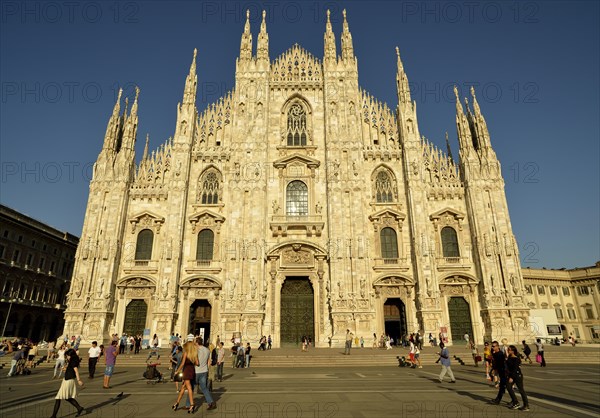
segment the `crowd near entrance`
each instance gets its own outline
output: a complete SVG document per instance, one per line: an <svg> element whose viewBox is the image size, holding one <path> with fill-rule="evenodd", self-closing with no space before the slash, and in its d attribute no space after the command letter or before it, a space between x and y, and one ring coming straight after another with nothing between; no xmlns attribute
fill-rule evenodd
<svg viewBox="0 0 600 418"><path fill-rule="evenodd" d="M403 335L407 334L406 310L404 302L399 298L388 298L384 304L385 334L391 337L395 343L401 340Z"/></svg>
<svg viewBox="0 0 600 418"><path fill-rule="evenodd" d="M314 291L308 277L287 277L283 284L281 291L281 317L280 334L281 346L297 346L301 344L303 337L309 338L314 344Z"/></svg>

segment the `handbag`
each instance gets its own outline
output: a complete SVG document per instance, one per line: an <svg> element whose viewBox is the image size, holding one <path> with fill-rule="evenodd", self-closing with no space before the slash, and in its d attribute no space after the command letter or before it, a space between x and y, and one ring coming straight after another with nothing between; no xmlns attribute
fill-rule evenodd
<svg viewBox="0 0 600 418"><path fill-rule="evenodd" d="M538 363L542 363L542 358L541 354L537 354L536 357L536 362Z"/></svg>
<svg viewBox="0 0 600 418"><path fill-rule="evenodd" d="M183 372L179 372L174 375L173 381L176 382L182 382L183 380Z"/></svg>
<svg viewBox="0 0 600 418"><path fill-rule="evenodd" d="M481 362L482 361L482 357L480 355L476 355L475 357L475 361L477 362Z"/></svg>

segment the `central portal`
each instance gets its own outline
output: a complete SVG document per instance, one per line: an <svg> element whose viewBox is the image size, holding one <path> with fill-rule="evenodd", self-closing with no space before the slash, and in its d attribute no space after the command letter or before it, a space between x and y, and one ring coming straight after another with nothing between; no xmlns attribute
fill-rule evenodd
<svg viewBox="0 0 600 418"><path fill-rule="evenodd" d="M303 336L310 338L314 342L314 292L308 277L287 277L283 284L281 291L281 320L280 333L281 345L299 345Z"/></svg>
<svg viewBox="0 0 600 418"><path fill-rule="evenodd" d="M210 341L210 326L211 322L212 308L208 300L202 299L197 299L190 305L190 311L189 332L196 336L202 336L205 342Z"/></svg>

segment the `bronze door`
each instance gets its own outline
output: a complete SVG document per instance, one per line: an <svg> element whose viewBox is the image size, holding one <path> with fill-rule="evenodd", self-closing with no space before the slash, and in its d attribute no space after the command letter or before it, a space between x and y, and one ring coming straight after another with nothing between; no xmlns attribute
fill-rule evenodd
<svg viewBox="0 0 600 418"><path fill-rule="evenodd" d="M451 297L448 303L449 316L450 320L450 328L453 342L464 341L464 335L467 334L473 339L471 316L468 302L462 297Z"/></svg>
<svg viewBox="0 0 600 418"><path fill-rule="evenodd" d="M310 337L314 343L314 293L310 281L304 277L288 277L283 284L281 292L281 321L280 336L282 345L297 345L301 343L302 336Z"/></svg>
<svg viewBox="0 0 600 418"><path fill-rule="evenodd" d="M125 333L128 335L135 335L139 334L142 335L146 325L147 305L144 300L140 299L134 299L127 306L125 315L123 331Z"/></svg>

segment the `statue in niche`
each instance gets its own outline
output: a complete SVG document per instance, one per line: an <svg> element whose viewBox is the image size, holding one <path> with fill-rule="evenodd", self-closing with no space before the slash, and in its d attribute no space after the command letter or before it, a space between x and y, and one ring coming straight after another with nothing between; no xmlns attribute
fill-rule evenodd
<svg viewBox="0 0 600 418"><path fill-rule="evenodd" d="M166 298L168 295L168 280L165 278L162 283L162 285L161 289L163 297Z"/></svg>
<svg viewBox="0 0 600 418"><path fill-rule="evenodd" d="M498 289L497 289L494 277L494 275L490 275L490 279L491 289L493 295L496 296L498 295Z"/></svg>
<svg viewBox="0 0 600 418"><path fill-rule="evenodd" d="M278 214L280 207L277 201L275 200L273 200L272 203L272 209L274 214Z"/></svg>
<svg viewBox="0 0 600 418"><path fill-rule="evenodd" d="M360 280L360 290L361 298L366 298L366 292L367 288L366 283L366 278L365 280L364 278Z"/></svg>
<svg viewBox="0 0 600 418"><path fill-rule="evenodd" d="M344 292L343 283L341 279L337 282L338 290L338 297L339 299L343 299L344 295Z"/></svg>
<svg viewBox="0 0 600 418"><path fill-rule="evenodd" d="M234 281L236 280L228 279L229 287L229 298L232 299L233 299L235 295L235 291L237 283Z"/></svg>
<svg viewBox="0 0 600 418"><path fill-rule="evenodd" d="M83 280L81 279L76 279L75 284L74 282L73 287L74 293L76 297L80 297L82 292L83 284Z"/></svg>
<svg viewBox="0 0 600 418"><path fill-rule="evenodd" d="M429 297L431 297L432 292L431 289L431 279L428 277L426 277L426 292Z"/></svg>
<svg viewBox="0 0 600 418"><path fill-rule="evenodd" d="M517 294L518 296L519 290L516 277L514 274L511 274L510 277L510 281L513 292L516 296Z"/></svg>
<svg viewBox="0 0 600 418"><path fill-rule="evenodd" d="M254 278L251 278L250 281L250 296L253 301L256 297L256 295L257 287L256 282Z"/></svg>
<svg viewBox="0 0 600 418"><path fill-rule="evenodd" d="M318 201L315 206L315 210L316 214L321 214L322 210L322 207Z"/></svg>
<svg viewBox="0 0 600 418"><path fill-rule="evenodd" d="M97 286L96 291L98 297L101 297L103 294L104 280L101 276L97 282Z"/></svg>

